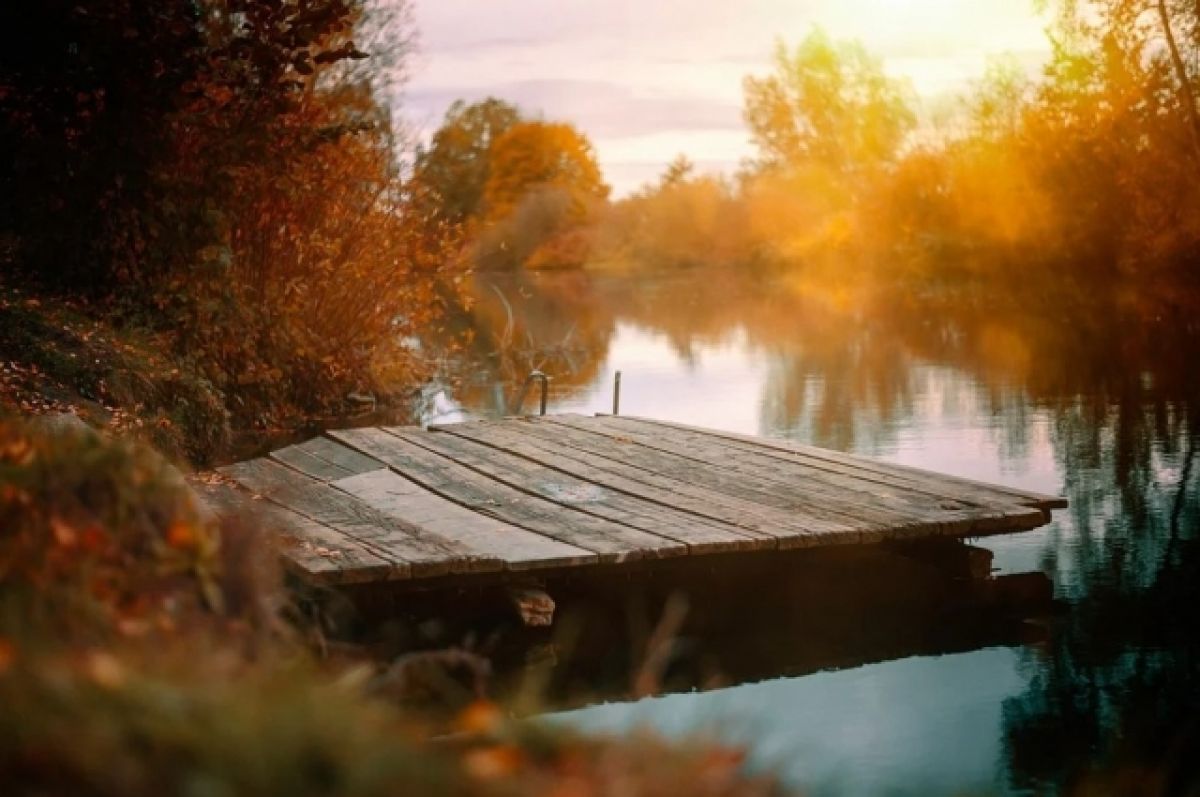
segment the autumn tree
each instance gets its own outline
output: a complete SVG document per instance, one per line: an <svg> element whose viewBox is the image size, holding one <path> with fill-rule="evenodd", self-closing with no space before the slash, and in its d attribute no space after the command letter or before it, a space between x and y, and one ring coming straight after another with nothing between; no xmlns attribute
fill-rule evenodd
<svg viewBox="0 0 1200 797"><path fill-rule="evenodd" d="M182 0L140 4L129 0L51 0L28 7L0 5L0 141L10 158L0 159L0 238L15 240L15 267L67 293L86 294L156 332L220 391L228 391L230 411L246 424L277 425L285 413L336 412L348 392L368 388L383 352L402 358L395 341L428 319L438 300L432 283L447 258L441 234L418 223L398 160L400 140L384 88L390 76L400 75L412 41L405 0Z"/></svg>
<svg viewBox="0 0 1200 797"><path fill-rule="evenodd" d="M609 194L588 139L569 124L524 121L513 126L492 144L489 155L489 176L483 192L483 216L473 250L474 261L482 268L543 268L583 264L590 250L590 232L584 225Z"/></svg>
<svg viewBox="0 0 1200 797"><path fill-rule="evenodd" d="M774 73L764 77L747 77L744 84L745 100L744 116L759 154L759 166L767 168L793 167L811 162L846 175L893 159L916 122L905 85L884 75L881 64L858 43L834 42L816 28L792 51L779 41L773 57Z"/></svg>
<svg viewBox="0 0 1200 797"><path fill-rule="evenodd" d="M532 191L552 189L563 191L569 197L572 215L582 219L590 202L605 199L610 191L603 179L591 144L585 136L569 124L533 121L514 125L492 144L489 176L484 188L484 200L488 216L493 219L502 218L514 210L521 199Z"/></svg>
<svg viewBox="0 0 1200 797"><path fill-rule="evenodd" d="M523 118L518 108L502 100L490 97L469 105L460 99L450 106L439 129L435 132L428 146L419 148L415 157L413 188L421 193L421 211L452 224L460 224L481 214L485 186L490 179L492 145Z"/></svg>
<svg viewBox="0 0 1200 797"><path fill-rule="evenodd" d="M1144 290L1196 280L1194 264L1200 253L1200 189L1194 175L1199 167L1195 61L1200 55L1200 33L1195 2L1176 0L1064 0L1049 4L1059 11L1052 33L1053 54L1037 89L1025 136L1033 143L1029 153L1042 170L1042 180L1063 208L1062 236L1071 242L1065 247L1090 263L1093 273L1104 267L1110 275L1136 279Z"/></svg>

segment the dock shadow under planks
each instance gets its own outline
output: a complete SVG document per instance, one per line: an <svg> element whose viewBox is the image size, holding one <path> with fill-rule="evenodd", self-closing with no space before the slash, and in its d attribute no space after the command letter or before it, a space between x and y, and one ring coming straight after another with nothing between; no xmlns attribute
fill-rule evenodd
<svg viewBox="0 0 1200 797"><path fill-rule="evenodd" d="M818 448L631 417L560 415L441 425L428 430L412 427L375 427L336 431L221 470L265 508L264 523L279 531L284 562L303 579L316 584L419 583L450 577L521 575L677 557L766 551L941 536L970 537L1032 529L1049 521L1049 510L1067 505L1065 499L910 468ZM226 512L233 495L224 495L221 508Z"/></svg>

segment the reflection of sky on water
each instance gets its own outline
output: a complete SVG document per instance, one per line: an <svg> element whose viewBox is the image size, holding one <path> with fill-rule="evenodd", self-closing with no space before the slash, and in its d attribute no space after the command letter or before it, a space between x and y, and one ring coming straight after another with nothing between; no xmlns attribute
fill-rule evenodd
<svg viewBox="0 0 1200 797"><path fill-rule="evenodd" d="M774 409L770 388L772 371L786 368L788 354L770 351L750 343L739 327L712 341L690 340L686 357L667 335L624 321L618 321L605 358L591 384L551 388L549 412L590 414L611 411L614 374L622 371L621 414L676 421L709 428L815 443L813 418L827 375L810 375L806 385L808 413L792 419ZM893 462L1051 494L1061 494L1063 482L1050 439L1051 421L1047 410L1030 410L1021 394L996 397L971 376L948 366L921 364L908 369L909 402L904 412L886 413L883 408L857 405L846 415L858 453ZM1040 569L1048 532L1044 531L987 539L987 546L996 553L995 566L1000 572L1027 572ZM446 423L467 420L470 414L451 399L439 393L428 421ZM1022 413L1021 438L1011 440L1013 413ZM526 401L526 412L535 411L535 392ZM773 425L771 418L787 418L786 426Z"/></svg>
<svg viewBox="0 0 1200 797"><path fill-rule="evenodd" d="M769 423L771 398L765 395L774 361L783 357L750 345L739 328L716 342L694 342L686 359L666 336L627 322L618 322L604 362L591 384L574 388L551 387L550 412L591 414L611 411L614 373L622 371L621 413L670 420L729 431L812 442L811 419L800 416L783 429ZM1005 438L1003 419L986 401L981 388L973 379L951 368L929 366L911 369L909 382L914 394L911 414L892 415L880 429L880 418L868 408L856 407L850 422L863 428L852 438L862 443L856 452L904 464L952 472L960 476L1055 493L1062 489L1048 435L1049 419L1045 413L1032 413L1025 427L1028 437L1015 446ZM443 423L468 417L454 402L442 396L433 410ZM821 377L811 377L811 392L819 392ZM527 412L536 406L532 394L525 405Z"/></svg>
<svg viewBox="0 0 1200 797"><path fill-rule="evenodd" d="M685 360L665 336L625 323L618 323L606 360L598 378L591 386L568 397L554 400L553 411L586 413L611 412L614 371L622 370L621 413L672 420L731 431L757 433L760 414L759 401L767 371L762 355L748 347L743 333L739 329L717 343L693 344L693 356Z"/></svg>
<svg viewBox="0 0 1200 797"><path fill-rule="evenodd" d="M917 793L995 792L1005 782L998 778L1001 702L1021 690L1016 650L994 649L937 658L917 658L695 694L673 695L626 704L609 704L566 714L571 722L587 728L617 731L644 724L670 734L685 735L707 728L726 738L752 742L754 761L779 766L787 779L819 793L891 794L898 783ZM665 336L619 321L605 361L593 383L552 401L552 412L610 412L613 373L622 370L621 412L727 430L812 442L812 418L802 414L783 428L771 426L770 375L783 356L751 346L740 329L715 342L693 343L686 360ZM974 379L952 368L928 365L910 368L907 412L889 414L867 406L846 415L860 430L852 436L864 453L899 463L953 473L969 478L1058 493L1062 485L1049 435L1049 417L1027 410L1026 435L1016 443L1006 436L995 398ZM1047 532L988 539L984 544L996 551L995 566L1006 573L1039 570ZM806 390L819 395L823 376L812 376Z"/></svg>
<svg viewBox="0 0 1200 797"><path fill-rule="evenodd" d="M1024 685L1018 669L1018 652L1010 648L994 648L940 657L919 657L790 679L780 679L701 693L669 695L629 703L600 705L556 715L556 719L590 731L619 732L642 726L676 738L705 733L735 743L751 742L752 766L768 766L810 794L867 795L988 792L1003 791L1001 701L1019 693Z"/></svg>
<svg viewBox="0 0 1200 797"><path fill-rule="evenodd" d="M1011 782L1036 791L1107 755L1100 745L1128 718L1148 709L1170 730L1196 695L1188 669L1196 659L1178 606L1194 605L1196 482L1196 418L1187 398L1195 393L1189 355L1156 339L1130 345L1126 322L1080 337L1076 319L1061 323L1023 308L932 323L917 310L876 317L834 317L766 285L760 290L721 274L638 281L567 274L516 279L503 287L515 308L518 347L498 353L487 348L509 317L488 292L478 306L479 367L465 372L459 395L471 412L494 418L529 369L543 368L558 377L551 395L551 412L609 412L614 371L622 370L622 413L821 445L978 480L1068 496L1073 504L1041 530L974 541L996 553L993 565L1004 573L1046 572L1052 579L1065 614L1039 620L1049 637L1038 646L868 664L841 671L591 709L567 715L573 721L617 728L644 722L678 733L713 724L749 743L756 761L775 763L808 784L838 776L852 793L887 793L897 783L932 794L1002 791ZM444 395L439 411L466 418Z"/></svg>

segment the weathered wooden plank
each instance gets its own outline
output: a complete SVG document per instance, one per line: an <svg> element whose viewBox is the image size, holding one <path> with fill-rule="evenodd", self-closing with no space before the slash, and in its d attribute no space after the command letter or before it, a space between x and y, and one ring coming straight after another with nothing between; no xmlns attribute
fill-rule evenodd
<svg viewBox="0 0 1200 797"><path fill-rule="evenodd" d="M734 457L725 457L717 464L665 449L645 447L629 439L619 440L578 430L554 427L552 434L567 432L564 444L594 451L620 463L642 468L651 473L701 485L717 493L737 496L749 504L855 523L864 529L864 541L907 536L949 535L966 536L1011 529L1022 524L1042 525L1041 511L1013 505L980 507L913 504L889 492L873 493L863 489L864 485L851 481L840 484L828 484L812 478L811 473L785 479L776 471L757 472L741 467Z"/></svg>
<svg viewBox="0 0 1200 797"><path fill-rule="evenodd" d="M343 430L221 470L267 500L243 503L259 507L259 522L278 530L285 565L311 582L334 584L577 566L641 558L833 544L946 534L964 536L1036 527L1062 499L796 445L628 417L553 416L548 418L455 424L429 431L407 428ZM215 501L239 499L243 492L222 487Z"/></svg>
<svg viewBox="0 0 1200 797"><path fill-rule="evenodd" d="M577 429L548 424L557 432L579 432L600 443L607 442L620 449L611 456L638 461L642 466L657 472L688 480L771 507L787 511L797 511L857 523L862 529L862 541L913 536L984 534L994 524L1009 530L1016 522L1012 516L1027 517L1025 522L1037 525L1042 521L1040 511L1021 507L947 510L936 504L931 506L913 505L906 495L870 489L873 485L846 479L842 485L824 483L823 474L808 472L784 478L777 468L756 468L739 461L735 452L716 458L720 464L713 464L713 452L692 446L663 443L657 437L636 432L612 437L602 429Z"/></svg>
<svg viewBox="0 0 1200 797"><path fill-rule="evenodd" d="M581 513L624 524L657 538L657 550L667 550L673 555L684 555L688 553L744 550L753 545L753 540L733 527L672 511L668 508L627 496L565 473L561 473L507 451L444 434L417 433L387 430L429 450L454 460L492 479L532 496L536 496Z"/></svg>
<svg viewBox="0 0 1200 797"><path fill-rule="evenodd" d="M1046 510L1066 507L1068 503L1066 498L1006 486L987 483L909 466L886 462L795 442L747 435L631 416L597 416L598 419L614 420L620 423L628 422L661 429L686 431L730 442L739 447L766 450L766 454L794 461L797 457L895 478L905 477L912 485L935 485L948 488L952 485L962 490L964 495L975 495L993 501L1033 506Z"/></svg>
<svg viewBox="0 0 1200 797"><path fill-rule="evenodd" d="M333 483L334 487L350 494L385 513L403 518L421 527L424 532L461 546L472 553L472 571L500 570L525 570L596 562L596 554L475 512L429 491L387 468L350 476Z"/></svg>
<svg viewBox="0 0 1200 797"><path fill-rule="evenodd" d="M364 473L386 467L383 463L360 452L346 446L333 439L327 434L312 438L299 446L302 450L328 462L345 469L352 474Z"/></svg>
<svg viewBox="0 0 1200 797"><path fill-rule="evenodd" d="M271 501L339 531L364 544L379 556L395 563L397 568L394 578L399 579L415 576L430 576L468 571L472 566L470 553L457 546L427 535L417 526L373 508L345 493L268 459L257 459L222 468L222 472Z"/></svg>
<svg viewBox="0 0 1200 797"><path fill-rule="evenodd" d="M842 518L835 520L779 510L769 506L713 492L681 478L675 478L600 456L572 447L566 439L573 430L552 430L538 424L500 421L439 425L436 430L495 445L559 471L571 474L595 484L706 519L736 526L740 532L758 537L760 542L752 548L801 547L833 534L857 540L867 524Z"/></svg>
<svg viewBox="0 0 1200 797"><path fill-rule="evenodd" d="M572 456L585 456L599 468L619 472L635 480L647 480L679 494L719 503L770 523L783 523L782 528L788 528L787 521L804 524L814 531L824 524L826 531L836 534L848 527L868 535L887 531L889 536L902 536L909 533L940 534L965 533L974 521L949 512L935 518L890 504L878 508L876 497L839 489L834 495L827 489L813 489L812 483L785 483L757 475L746 475L724 460L718 464L638 444L629 438L618 439L596 432L548 423L540 419L525 424L523 428L527 435Z"/></svg>
<svg viewBox="0 0 1200 797"><path fill-rule="evenodd" d="M466 508L556 540L593 552L599 561L608 563L639 560L647 556L676 555L685 551L684 546L675 544L675 551L663 548L663 540L638 529L585 514L541 498L529 495L486 477L467 467L377 428L332 431L338 440L379 460L430 491Z"/></svg>
<svg viewBox="0 0 1200 797"><path fill-rule="evenodd" d="M952 484L941 485L933 481L916 484L904 477L893 477L885 473L855 470L828 463L772 457L700 433L675 428L659 429L652 423L614 423L615 419L572 417L551 422L630 441L654 449L687 457L699 464L720 461L725 469L738 471L759 480L759 488L776 492L781 488L794 494L799 485L811 496L823 496L839 512L859 516L876 511L885 513L878 518L887 525L890 513L898 523L905 517L918 525L911 529L914 533L939 532L934 528L924 529L925 524L946 523L956 526L945 533L978 534L1034 528L1046 522L1043 510L1019 504L1009 497Z"/></svg>
<svg viewBox="0 0 1200 797"><path fill-rule="evenodd" d="M486 443L447 433L462 426L457 424L437 428L444 433L412 435L412 441L437 451L510 486L598 516L621 522L685 545L690 553L748 550L766 546L768 539L733 525L603 487L585 478L547 466L516 452L514 443L494 447Z"/></svg>
<svg viewBox="0 0 1200 797"><path fill-rule="evenodd" d="M353 471L334 464L320 458L296 445L292 445L272 452L268 456L273 459L309 476L322 481L330 481L352 475Z"/></svg>
<svg viewBox="0 0 1200 797"><path fill-rule="evenodd" d="M207 505L219 516L230 522L253 523L257 529L270 531L277 542L284 566L309 583L330 585L362 583L388 579L395 567L395 563L382 558L357 541L331 528L265 500L254 501L246 491L229 485L205 485L200 495Z"/></svg>

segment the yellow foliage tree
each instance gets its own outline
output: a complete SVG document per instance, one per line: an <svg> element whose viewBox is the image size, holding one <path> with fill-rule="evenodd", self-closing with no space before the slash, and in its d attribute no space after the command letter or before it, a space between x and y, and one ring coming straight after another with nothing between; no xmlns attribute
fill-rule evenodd
<svg viewBox="0 0 1200 797"><path fill-rule="evenodd" d="M856 42L834 42L816 28L793 51L778 42L773 59L774 73L763 77L747 77L744 84L746 94L744 116L754 142L760 151L759 166L788 168L814 163L841 173L852 173L893 159L916 122L908 103L909 87L885 74L881 63Z"/></svg>
<svg viewBox="0 0 1200 797"><path fill-rule="evenodd" d="M576 220L582 220L590 202L607 198L609 187L604 183L591 142L571 125L562 123L524 122L513 126L494 142L490 155L490 174L484 189L484 199L488 217L493 220L503 219L511 213L525 196L535 191L550 189L565 191L571 198L571 212Z"/></svg>

